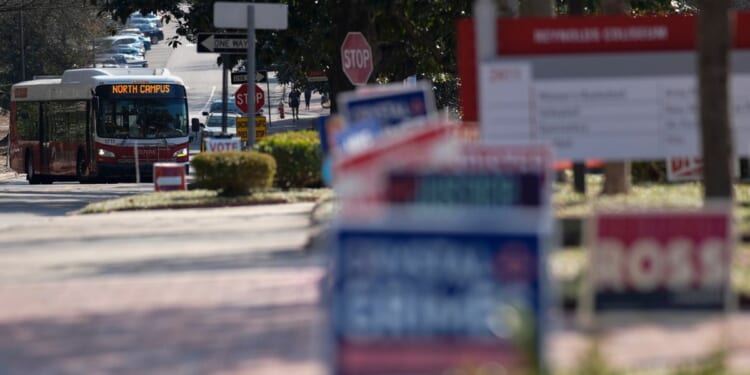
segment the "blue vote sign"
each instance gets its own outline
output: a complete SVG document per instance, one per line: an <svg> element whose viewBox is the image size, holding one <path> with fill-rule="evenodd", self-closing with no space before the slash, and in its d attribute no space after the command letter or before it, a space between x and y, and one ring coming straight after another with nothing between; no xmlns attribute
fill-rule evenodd
<svg viewBox="0 0 750 375"><path fill-rule="evenodd" d="M333 282L333 330L336 374L390 373L437 374L469 366L500 365L510 370L519 369L525 350L514 338L517 333L510 322L527 320L538 345L541 341L543 301L542 237L535 233L519 234L363 229L338 229Z"/></svg>
<svg viewBox="0 0 750 375"><path fill-rule="evenodd" d="M350 124L368 120L375 120L384 127L389 127L413 120L420 119L425 119L437 113L433 94L429 83L421 82L415 86L398 86L388 85L384 88L365 92L355 91L342 94L339 98L339 110L346 122Z"/></svg>

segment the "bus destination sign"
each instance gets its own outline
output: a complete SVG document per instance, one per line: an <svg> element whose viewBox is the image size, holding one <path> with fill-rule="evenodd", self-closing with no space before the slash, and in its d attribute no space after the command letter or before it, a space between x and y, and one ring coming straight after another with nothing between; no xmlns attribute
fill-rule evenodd
<svg viewBox="0 0 750 375"><path fill-rule="evenodd" d="M169 94L171 90L171 85L169 84L113 84L111 93L117 95L124 95L122 94L130 95L134 94L149 95L162 95Z"/></svg>

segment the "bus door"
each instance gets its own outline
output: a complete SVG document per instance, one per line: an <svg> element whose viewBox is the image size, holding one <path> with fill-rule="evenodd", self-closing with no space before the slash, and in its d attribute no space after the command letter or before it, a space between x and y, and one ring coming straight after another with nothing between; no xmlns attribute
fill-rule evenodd
<svg viewBox="0 0 750 375"><path fill-rule="evenodd" d="M40 108L39 126L40 148L39 146L40 153L38 157L39 163L39 168L38 170L40 174L46 175L50 174L50 156L51 150L49 125L47 119L48 103L41 103Z"/></svg>

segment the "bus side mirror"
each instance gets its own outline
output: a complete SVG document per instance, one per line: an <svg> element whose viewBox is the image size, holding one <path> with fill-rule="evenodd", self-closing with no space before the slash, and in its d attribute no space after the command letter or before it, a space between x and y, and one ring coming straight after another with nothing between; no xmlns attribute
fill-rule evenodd
<svg viewBox="0 0 750 375"><path fill-rule="evenodd" d="M99 98L95 96L92 99L92 108L95 113L98 113L99 111Z"/></svg>
<svg viewBox="0 0 750 375"><path fill-rule="evenodd" d="M200 129L201 125L198 118L192 118L191 121L191 128L192 132L196 133L201 130Z"/></svg>

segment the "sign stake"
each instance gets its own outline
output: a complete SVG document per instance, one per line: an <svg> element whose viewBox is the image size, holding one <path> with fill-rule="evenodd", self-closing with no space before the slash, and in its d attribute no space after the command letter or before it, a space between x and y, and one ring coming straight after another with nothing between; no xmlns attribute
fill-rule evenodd
<svg viewBox="0 0 750 375"><path fill-rule="evenodd" d="M247 47L246 70L249 83L251 77L255 77L255 12L254 5L247 5L247 37L248 43ZM253 105L253 111L252 115L248 110L248 148L253 148L255 141L255 121L250 121L251 117L254 120L256 114L255 109ZM248 109L250 109L250 105L248 103ZM253 91L253 97L255 95Z"/></svg>

